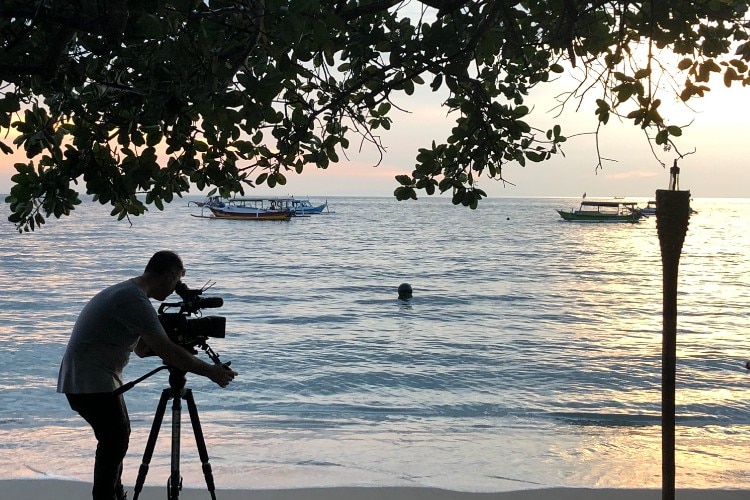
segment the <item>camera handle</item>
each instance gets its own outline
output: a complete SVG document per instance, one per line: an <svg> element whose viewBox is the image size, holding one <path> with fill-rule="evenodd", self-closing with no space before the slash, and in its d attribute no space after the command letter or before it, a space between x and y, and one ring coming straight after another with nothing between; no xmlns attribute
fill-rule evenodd
<svg viewBox="0 0 750 500"><path fill-rule="evenodd" d="M113 391L114 395L119 395L124 393L133 388L137 384L150 377L162 370L170 368L165 364L132 381L122 385L121 387ZM231 361L225 363L221 361L219 355L204 341L196 345L201 348L215 364L223 365L227 368L231 365Z"/></svg>
<svg viewBox="0 0 750 500"><path fill-rule="evenodd" d="M134 380L123 385L119 388L114 391L114 395L119 395L133 388L137 384L157 373L162 370L170 368L166 365L163 365Z"/></svg>
<svg viewBox="0 0 750 500"><path fill-rule="evenodd" d="M225 363L221 361L219 355L207 344L205 340L198 344L197 343L197 347L200 347L208 356L215 364L221 365L227 368L231 365L231 361Z"/></svg>

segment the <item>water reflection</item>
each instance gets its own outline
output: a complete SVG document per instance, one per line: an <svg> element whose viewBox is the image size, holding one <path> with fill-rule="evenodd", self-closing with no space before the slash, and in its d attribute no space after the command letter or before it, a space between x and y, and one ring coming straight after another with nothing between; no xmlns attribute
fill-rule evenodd
<svg viewBox="0 0 750 500"><path fill-rule="evenodd" d="M482 209L470 213L434 202L390 205L388 200L344 199L335 216L264 225L191 219L176 206L134 220L133 228L116 222L100 207L83 206L77 217L51 223L35 236L8 234L0 245L0 324L5 342L1 343L0 441L10 460L0 464L0 478L35 470L88 479L92 462L89 432L53 391L59 360L79 308L104 285L139 274L148 256L164 245L179 250L190 269L190 286L217 280L211 295L223 296L228 336L210 345L241 370L241 383L220 392L198 378L191 378L219 486L305 486L365 482L406 485L426 484L458 489L515 489L536 485L659 487L660 482L661 264L654 220L635 225L572 225L557 220L554 200L490 200ZM740 364L750 356L743 302L750 285L750 247L745 226L750 208L706 204L691 220L681 262L678 334L678 484L682 487L746 487L748 467L750 376ZM164 380L154 378L127 395L135 431L127 471L132 482ZM167 475L169 449L159 449L149 480L159 486ZM419 287L412 301L397 301L394 285L407 279ZM133 360L127 372L131 379L154 368L157 359ZM202 475L199 469L189 479L201 488ZM193 454L194 442L186 441L184 453Z"/></svg>

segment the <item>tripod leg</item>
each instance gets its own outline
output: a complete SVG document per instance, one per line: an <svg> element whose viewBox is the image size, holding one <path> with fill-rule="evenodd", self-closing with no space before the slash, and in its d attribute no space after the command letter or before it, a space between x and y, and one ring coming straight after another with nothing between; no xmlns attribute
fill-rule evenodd
<svg viewBox="0 0 750 500"><path fill-rule="evenodd" d="M171 473L168 484L168 500L178 500L180 491L182 487L182 479L180 475L180 468L179 464L180 458L180 444L181 422L181 394L183 391L179 390L174 395L172 410L172 430L171 453Z"/></svg>
<svg viewBox="0 0 750 500"><path fill-rule="evenodd" d="M134 488L134 500L137 500L144 484L146 476L148 472L155 445L164 416L167 403L171 395L171 389L163 389L154 418L142 461Z"/></svg>
<svg viewBox="0 0 750 500"><path fill-rule="evenodd" d="M210 463L200 422L197 408L192 393L191 389L185 389L185 398L187 403L190 417L203 470L208 490L210 493L212 500L216 500L215 491L215 487Z"/></svg>

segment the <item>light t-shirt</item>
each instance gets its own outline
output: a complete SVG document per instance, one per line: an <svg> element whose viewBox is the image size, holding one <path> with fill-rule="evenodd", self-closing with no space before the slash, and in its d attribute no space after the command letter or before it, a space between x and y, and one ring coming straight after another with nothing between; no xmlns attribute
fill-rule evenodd
<svg viewBox="0 0 750 500"><path fill-rule="evenodd" d="M145 292L131 279L112 286L100 292L89 301L81 312L75 324L61 364L56 392L76 394L111 392L122 385L122 372L140 337L166 335L155 310Z"/></svg>

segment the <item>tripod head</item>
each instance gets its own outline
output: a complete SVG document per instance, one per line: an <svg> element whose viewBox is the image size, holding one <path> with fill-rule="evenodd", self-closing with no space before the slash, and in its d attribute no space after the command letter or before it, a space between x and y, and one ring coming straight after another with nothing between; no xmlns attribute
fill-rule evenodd
<svg viewBox="0 0 750 500"><path fill-rule="evenodd" d="M160 371L166 369L170 370L170 387L182 389L185 385L185 380L186 372L165 364L134 380L123 385L114 391L115 396L121 394L129 390L139 383ZM228 368L231 364L231 361L224 363L221 361L219 356L207 343L205 339L195 344L195 346L200 347L214 363Z"/></svg>
<svg viewBox="0 0 750 500"><path fill-rule="evenodd" d="M170 387L175 390L180 390L184 388L186 383L186 372L184 371L165 364L165 367L170 371L169 381ZM227 368L231 365L231 361L224 363L221 361L219 356L204 340L201 342L196 344L196 346L201 348L215 364L223 366Z"/></svg>

